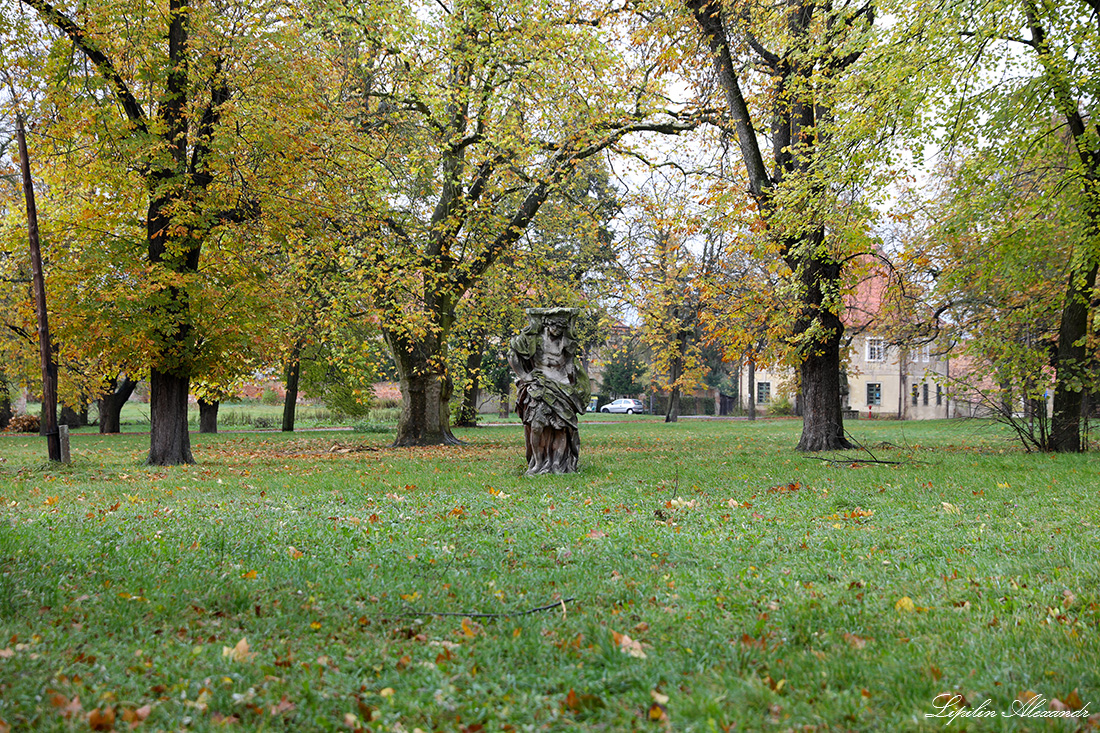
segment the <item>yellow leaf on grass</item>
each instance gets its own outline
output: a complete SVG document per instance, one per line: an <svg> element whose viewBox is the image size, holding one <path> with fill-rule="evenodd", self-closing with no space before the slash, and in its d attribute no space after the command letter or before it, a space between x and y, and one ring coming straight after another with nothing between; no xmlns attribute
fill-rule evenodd
<svg viewBox="0 0 1100 733"><path fill-rule="evenodd" d="M950 503L946 502L941 502L941 507L945 513L953 514L957 515L962 513L959 507Z"/></svg>
<svg viewBox="0 0 1100 733"><path fill-rule="evenodd" d="M658 702L653 702L650 706L647 712L647 719L652 722L668 722L669 718L666 707Z"/></svg>
<svg viewBox="0 0 1100 733"><path fill-rule="evenodd" d="M236 662L249 662L256 657L256 653L249 651L249 645L246 638L242 638L234 647L227 647L223 646L222 655Z"/></svg>
<svg viewBox="0 0 1100 733"><path fill-rule="evenodd" d="M895 610L899 612L912 612L916 610L915 604L910 597L904 596L895 603Z"/></svg>
<svg viewBox="0 0 1100 733"><path fill-rule="evenodd" d="M294 546L288 546L287 551L288 556L292 559L297 559L302 557L303 553Z"/></svg>
<svg viewBox="0 0 1100 733"><path fill-rule="evenodd" d="M257 570L250 570L240 576L245 579L257 579Z"/></svg>

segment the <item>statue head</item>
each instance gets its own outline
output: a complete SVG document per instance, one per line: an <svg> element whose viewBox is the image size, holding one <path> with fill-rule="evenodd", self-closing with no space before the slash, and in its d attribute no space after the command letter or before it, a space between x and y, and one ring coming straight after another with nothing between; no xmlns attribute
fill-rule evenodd
<svg viewBox="0 0 1100 733"><path fill-rule="evenodd" d="M531 334L537 334L546 329L555 337L563 335L572 340L576 340L573 328L576 316L580 313L580 308L559 308L531 308L526 310L529 320L528 326L524 329L524 333Z"/></svg>

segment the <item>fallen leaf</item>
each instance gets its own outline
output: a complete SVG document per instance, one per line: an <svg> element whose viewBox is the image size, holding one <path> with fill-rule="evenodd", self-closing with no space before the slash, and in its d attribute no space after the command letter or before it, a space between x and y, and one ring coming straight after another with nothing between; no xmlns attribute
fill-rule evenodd
<svg viewBox="0 0 1100 733"><path fill-rule="evenodd" d="M292 545L287 548L288 556L292 559L297 559L302 557L303 553Z"/></svg>
<svg viewBox="0 0 1100 733"><path fill-rule="evenodd" d="M855 649L862 649L867 645L867 640L851 633L846 632L842 634L842 638L851 646Z"/></svg>
<svg viewBox="0 0 1100 733"><path fill-rule="evenodd" d="M51 703L54 707L59 708L59 713L65 718L69 718L75 715L80 715L83 711L79 696L75 696L71 701L65 696L54 692L51 696Z"/></svg>
<svg viewBox="0 0 1100 733"><path fill-rule="evenodd" d="M663 694L656 690L651 690L650 694L652 699L657 703L662 705L666 705L669 701L669 696Z"/></svg>
<svg viewBox="0 0 1100 733"><path fill-rule="evenodd" d="M596 528L594 528L587 533L587 537L595 539L604 538L608 536L606 533Z"/></svg>
<svg viewBox="0 0 1100 733"><path fill-rule="evenodd" d="M245 579L257 579L257 570L250 570L240 576Z"/></svg>
<svg viewBox="0 0 1100 733"><path fill-rule="evenodd" d="M911 598L907 596L904 596L895 603L895 610L899 612L911 612L915 611L915 605Z"/></svg>
<svg viewBox="0 0 1100 733"><path fill-rule="evenodd" d="M87 721L90 728L94 731L108 731L112 730L115 722L116 715L112 707L102 708L97 708L89 713Z"/></svg>
<svg viewBox="0 0 1100 733"><path fill-rule="evenodd" d="M957 515L961 513L960 507L947 502L941 502L941 507L945 513L953 514Z"/></svg>
<svg viewBox="0 0 1100 733"><path fill-rule="evenodd" d="M665 723L669 722L669 717L665 706L657 702L653 702L650 706L647 712L647 719L651 722L660 722Z"/></svg>
<svg viewBox="0 0 1100 733"><path fill-rule="evenodd" d="M612 631L613 636L616 645L623 653L636 658L646 658L646 655L640 643L627 635Z"/></svg>
<svg viewBox="0 0 1100 733"><path fill-rule="evenodd" d="M233 648L223 646L222 651L222 655L236 662L249 662L256 657L257 653L249 651L249 645L246 638L242 638Z"/></svg>
<svg viewBox="0 0 1100 733"><path fill-rule="evenodd" d="M151 705L147 704L136 709L124 708L121 715L123 721L129 723L131 728L134 728L150 716L152 709Z"/></svg>
<svg viewBox="0 0 1100 733"><path fill-rule="evenodd" d="M287 695L283 694L280 702L275 705L271 706L270 711L271 715L280 715L294 710L296 706L288 700Z"/></svg>
<svg viewBox="0 0 1100 733"><path fill-rule="evenodd" d="M1026 705L1040 697L1038 693L1030 690L1026 690L1017 695L1016 700Z"/></svg>
<svg viewBox="0 0 1100 733"><path fill-rule="evenodd" d="M481 625L474 622L471 619L464 617L461 622L461 626L463 634L468 637L475 637L481 630Z"/></svg>
<svg viewBox="0 0 1100 733"><path fill-rule="evenodd" d="M384 698L388 698L393 696L395 694L395 690L391 687L386 687L379 691L379 695Z"/></svg>

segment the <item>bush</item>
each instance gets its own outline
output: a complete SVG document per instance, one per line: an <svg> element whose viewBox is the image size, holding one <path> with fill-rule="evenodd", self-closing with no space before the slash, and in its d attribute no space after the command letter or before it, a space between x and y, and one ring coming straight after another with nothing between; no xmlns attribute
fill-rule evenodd
<svg viewBox="0 0 1100 733"><path fill-rule="evenodd" d="M276 419L272 417L257 416L257 417L252 418L252 427L259 429L272 429L276 427Z"/></svg>
<svg viewBox="0 0 1100 733"><path fill-rule="evenodd" d="M269 387L263 390L261 398L262 404L271 406L281 404L283 401L275 389Z"/></svg>
<svg viewBox="0 0 1100 733"><path fill-rule="evenodd" d="M5 429L5 432L16 433L38 433L40 430L40 417L29 414L14 416Z"/></svg>
<svg viewBox="0 0 1100 733"><path fill-rule="evenodd" d="M787 395L781 394L774 398L768 408L768 414L778 416L790 416L794 414L794 409L790 399Z"/></svg>

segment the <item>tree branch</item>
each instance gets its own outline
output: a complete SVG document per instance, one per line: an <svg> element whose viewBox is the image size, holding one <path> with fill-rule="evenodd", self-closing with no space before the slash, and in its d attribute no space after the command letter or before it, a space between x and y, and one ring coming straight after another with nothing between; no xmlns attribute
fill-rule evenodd
<svg viewBox="0 0 1100 733"><path fill-rule="evenodd" d="M103 79L108 82L129 120L135 124L141 132L148 132L147 119L144 111L109 59L87 35L86 30L66 16L45 0L23 0L40 14L43 20L61 30L85 55L96 67Z"/></svg>

